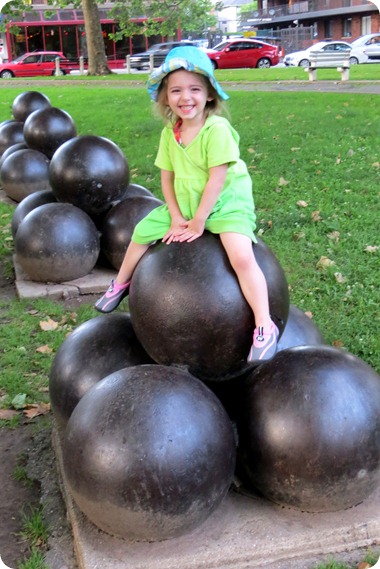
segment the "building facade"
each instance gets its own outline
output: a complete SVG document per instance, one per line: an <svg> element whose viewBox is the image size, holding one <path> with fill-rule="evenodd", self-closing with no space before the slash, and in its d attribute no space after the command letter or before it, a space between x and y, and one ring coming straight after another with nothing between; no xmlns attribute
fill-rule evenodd
<svg viewBox="0 0 380 569"><path fill-rule="evenodd" d="M378 8L372 2L365 0L302 0L295 2L291 0L284 4L281 0L258 0L258 8L241 19L239 24L240 30L244 32L255 31L258 35L263 35L288 38L292 43L291 49L301 49L310 45L310 37L313 41L330 40L344 40L350 42L363 35L370 33L376 33L380 31L380 17Z"/></svg>

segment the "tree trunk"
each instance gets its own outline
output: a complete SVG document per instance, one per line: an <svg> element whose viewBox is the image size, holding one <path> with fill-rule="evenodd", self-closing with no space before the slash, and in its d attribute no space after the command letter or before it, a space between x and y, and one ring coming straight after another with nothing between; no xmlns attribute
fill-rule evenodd
<svg viewBox="0 0 380 569"><path fill-rule="evenodd" d="M105 47L101 27L98 6L95 0L82 0L82 4L85 26L86 39L88 55L88 75L107 75L113 72L108 67L105 51Z"/></svg>

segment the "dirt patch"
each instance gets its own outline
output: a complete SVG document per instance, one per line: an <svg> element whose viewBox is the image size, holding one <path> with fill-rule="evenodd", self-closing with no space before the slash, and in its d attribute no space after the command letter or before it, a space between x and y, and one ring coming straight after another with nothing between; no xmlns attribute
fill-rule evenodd
<svg viewBox="0 0 380 569"><path fill-rule="evenodd" d="M20 535L23 525L23 516L30 514L31 508L37 508L41 504L43 508L45 521L49 532L49 538L46 548L45 562L50 569L76 569L76 563L73 551L71 531L66 515L66 510L61 494L55 456L52 446L51 435L53 424L52 416L47 416L24 422L14 429L0 428L0 555L5 565L15 569L31 553L28 541ZM3 266L0 265L0 300L13 300L16 296L14 281L5 275ZM74 301L67 301L67 308L74 308L73 304L80 303L79 299ZM22 480L17 480L16 474L25 471L26 476L21 476Z"/></svg>

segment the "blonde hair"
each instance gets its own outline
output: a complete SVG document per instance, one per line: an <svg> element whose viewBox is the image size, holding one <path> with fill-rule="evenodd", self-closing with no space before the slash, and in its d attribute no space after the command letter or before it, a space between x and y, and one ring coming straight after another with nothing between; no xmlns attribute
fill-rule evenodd
<svg viewBox="0 0 380 569"><path fill-rule="evenodd" d="M175 124L178 119L177 115L172 111L167 102L167 93L169 73L164 77L159 86L157 95L156 106L155 106L157 114L163 118L165 124ZM225 107L224 102L211 84L207 77L199 73L197 75L199 76L207 89L208 95L212 100L206 102L205 111L206 118L211 115L215 114L220 115L225 111ZM176 72L174 71L170 73Z"/></svg>

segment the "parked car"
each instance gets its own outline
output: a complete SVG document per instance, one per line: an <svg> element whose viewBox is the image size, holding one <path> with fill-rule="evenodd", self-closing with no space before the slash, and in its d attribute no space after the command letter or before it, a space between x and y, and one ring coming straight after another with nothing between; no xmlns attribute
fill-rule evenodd
<svg viewBox="0 0 380 569"><path fill-rule="evenodd" d="M371 63L380 62L380 33L373 33L362 36L355 40L351 43L352 51L352 56L358 58L358 63ZM364 61L359 61L359 59L363 59L364 57Z"/></svg>
<svg viewBox="0 0 380 569"><path fill-rule="evenodd" d="M54 75L56 74L56 65L55 61L57 57L60 59L60 67L62 74L68 73L71 69L69 60L64 55L62 52L45 51L36 51L34 52L26 53L22 55L10 62L1 64L0 67L0 77L6 79L14 77L26 77Z"/></svg>
<svg viewBox="0 0 380 569"><path fill-rule="evenodd" d="M154 67L160 66L164 61L166 57L170 50L176 47L189 45L194 46L194 42L186 41L176 41L172 42L169 42L154 44L146 51L131 56L130 61L131 68L141 70L145 68L149 68L150 62L150 56L153 55L153 63Z"/></svg>
<svg viewBox="0 0 380 569"><path fill-rule="evenodd" d="M267 68L279 64L279 51L278 47L258 40L244 39L226 40L225 41L206 51L215 68L221 69L236 68Z"/></svg>
<svg viewBox="0 0 380 569"><path fill-rule="evenodd" d="M285 55L284 62L286 66L292 66L309 67L310 61L310 52L313 51L332 52L350 51L350 64L352 65L364 62L365 57L364 55L360 56L359 54L353 56L351 49L353 47L348 42L340 41L321 41L311 46L305 50L295 52Z"/></svg>

